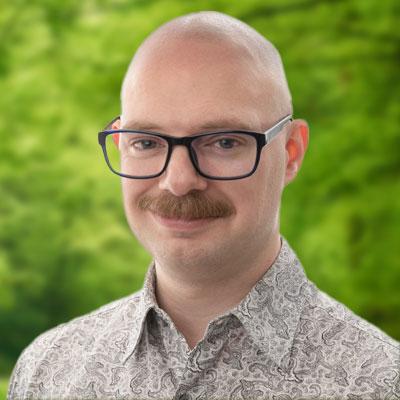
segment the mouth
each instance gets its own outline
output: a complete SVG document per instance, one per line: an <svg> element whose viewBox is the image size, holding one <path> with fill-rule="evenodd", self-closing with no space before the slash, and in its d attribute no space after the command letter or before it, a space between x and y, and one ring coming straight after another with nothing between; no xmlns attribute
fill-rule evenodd
<svg viewBox="0 0 400 400"><path fill-rule="evenodd" d="M155 213L151 213L158 224L162 225L163 227L168 228L174 230L185 230L185 231L198 229L206 226L218 219L218 218L214 217L198 218L192 219L172 217L165 216Z"/></svg>

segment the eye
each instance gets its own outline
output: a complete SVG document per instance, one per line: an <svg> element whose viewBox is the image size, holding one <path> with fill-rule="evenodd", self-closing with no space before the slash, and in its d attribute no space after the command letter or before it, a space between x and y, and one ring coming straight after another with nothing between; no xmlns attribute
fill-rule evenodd
<svg viewBox="0 0 400 400"><path fill-rule="evenodd" d="M234 151L240 150L244 148L248 145L248 139L246 136L237 134L227 134L229 135L223 134L225 135L215 135L217 136L207 138L203 145L207 147L211 150L212 149L221 151L236 150Z"/></svg>
<svg viewBox="0 0 400 400"><path fill-rule="evenodd" d="M129 147L134 151L144 151L160 149L160 148L165 147L165 144L162 139L161 139L154 137L140 137L138 138L132 138L129 142Z"/></svg>
<svg viewBox="0 0 400 400"><path fill-rule="evenodd" d="M155 141L150 139L140 139L142 140L138 140L132 141L131 146L132 146L136 149L140 150L153 149L157 147L158 145L159 144Z"/></svg>
<svg viewBox="0 0 400 400"><path fill-rule="evenodd" d="M240 145L240 142L237 140L233 138L226 137L222 137L215 141L215 145L223 149L230 149Z"/></svg>
<svg viewBox="0 0 400 400"><path fill-rule="evenodd" d="M217 154L237 154L246 150L254 145L251 141L253 138L249 136L238 133L224 133L220 134L216 134L208 135L201 136L197 138L194 146L196 150L201 151Z"/></svg>

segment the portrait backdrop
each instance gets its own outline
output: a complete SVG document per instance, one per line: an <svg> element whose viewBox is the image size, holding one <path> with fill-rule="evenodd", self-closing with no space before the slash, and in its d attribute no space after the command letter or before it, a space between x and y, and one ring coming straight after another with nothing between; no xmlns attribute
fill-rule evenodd
<svg viewBox="0 0 400 400"><path fill-rule="evenodd" d="M295 249L309 277L317 286L396 339L400 339L400 247L398 241L400 236L399 79L398 46L400 36L398 28L399 4L397 0L378 1L336 0L251 0L243 2L226 0L191 1L165 0L111 0L27 1L2 2L0 16L0 362L0 396L4 393L11 370L20 353L39 333L140 288L150 257L139 245L129 229L123 211L119 178L107 169L96 135L111 118L120 113L120 87L131 57L144 38L163 22L192 11L213 10L224 12L246 22L272 41L281 53L293 99L295 118L305 118L310 124L310 145L298 178L285 189L281 213L281 231Z"/></svg>

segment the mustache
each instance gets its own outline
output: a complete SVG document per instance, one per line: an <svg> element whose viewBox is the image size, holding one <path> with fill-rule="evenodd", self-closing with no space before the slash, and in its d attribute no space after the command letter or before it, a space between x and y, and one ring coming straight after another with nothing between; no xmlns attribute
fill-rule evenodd
<svg viewBox="0 0 400 400"><path fill-rule="evenodd" d="M156 197L145 195L141 196L138 201L138 208L142 210L147 210L167 218L184 219L188 220L193 219L210 218L227 217L232 215L235 213L235 209L231 203L225 200L212 199L198 191L191 191L187 195L178 197L168 192L164 192Z"/></svg>

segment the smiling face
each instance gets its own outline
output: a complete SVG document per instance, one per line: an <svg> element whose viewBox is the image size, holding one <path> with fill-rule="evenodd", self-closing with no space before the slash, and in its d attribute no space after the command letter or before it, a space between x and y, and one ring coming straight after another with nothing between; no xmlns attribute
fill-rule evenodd
<svg viewBox="0 0 400 400"><path fill-rule="evenodd" d="M182 146L175 147L167 169L160 177L146 180L137 180L122 178L123 199L127 219L132 230L143 245L159 263L184 266L229 264L249 260L262 253L271 237L278 235L280 198L285 182L285 169L287 161L284 132L263 150L257 171L250 177L234 181L223 181L209 180L198 175L192 165L186 148ZM135 62L124 85L122 100L123 109L120 128L145 129L180 137L211 131L235 129L244 129L260 132L264 131L282 118L276 105L279 101L273 96L278 92L272 81L264 78L261 70L248 55L242 55L235 46L191 38L183 40L175 39L162 46L149 45ZM190 219L190 213L184 220L164 217L177 214L159 214L157 206L144 208L143 204L165 204L164 200L173 204L175 198L181 207L197 205L192 196L209 201L210 208L219 203L230 211L218 217Z"/></svg>

